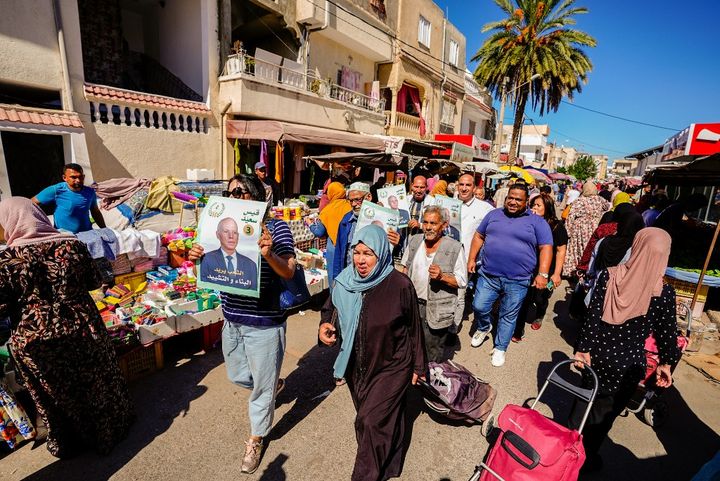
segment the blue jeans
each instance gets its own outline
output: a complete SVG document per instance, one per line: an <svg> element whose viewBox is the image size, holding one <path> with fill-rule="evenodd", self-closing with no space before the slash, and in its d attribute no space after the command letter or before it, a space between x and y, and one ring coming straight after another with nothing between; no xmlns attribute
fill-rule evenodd
<svg viewBox="0 0 720 481"><path fill-rule="evenodd" d="M490 276L481 270L478 274L475 294L473 300L473 308L478 331L491 331L491 313L493 305L497 299L501 298L500 303L497 333L494 339L494 347L500 350L506 351L511 341L520 310L525 298L531 280L513 280L501 277Z"/></svg>
<svg viewBox="0 0 720 481"><path fill-rule="evenodd" d="M252 390L249 400L249 416L252 435L264 437L269 433L273 420L276 388L284 355L286 323L273 327L247 326L225 321L222 333L222 347L228 378L237 385Z"/></svg>

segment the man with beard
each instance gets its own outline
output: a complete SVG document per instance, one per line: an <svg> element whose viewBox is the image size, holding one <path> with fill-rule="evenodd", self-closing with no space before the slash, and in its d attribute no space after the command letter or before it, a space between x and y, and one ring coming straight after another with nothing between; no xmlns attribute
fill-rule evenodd
<svg viewBox="0 0 720 481"><path fill-rule="evenodd" d="M533 214L527 210L528 193L525 185L516 184L510 187L503 209L495 209L484 218L473 237L468 259L468 272L475 272L476 258L482 247L482 265L479 270L473 305L475 315L476 331L471 340L472 347L479 347L489 335L491 330L491 311L496 300L500 300L498 323L491 363L497 368L504 364L506 351L514 331L520 309L531 284L539 290L547 287L553 247L552 232L547 222L541 217ZM539 264L538 274L532 279L533 274Z"/></svg>
<svg viewBox="0 0 720 481"><path fill-rule="evenodd" d="M401 264L413 283L417 293L420 316L422 321L426 349L429 361L440 362L445 361L444 349L450 326L454 324L456 304L459 290L466 286L467 270L462 245L457 241L443 235L448 222L443 209L437 206L429 206L424 210L422 226L423 234L414 235L409 242L402 259Z"/></svg>

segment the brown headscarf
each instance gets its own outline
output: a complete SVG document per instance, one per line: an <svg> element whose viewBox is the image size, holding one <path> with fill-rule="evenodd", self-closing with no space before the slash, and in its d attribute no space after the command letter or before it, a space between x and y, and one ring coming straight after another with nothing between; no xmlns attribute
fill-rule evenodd
<svg viewBox="0 0 720 481"><path fill-rule="evenodd" d="M671 238L663 229L649 227L642 229L636 234L632 246L631 256L626 264L608 268L609 277L604 302L602 319L609 324L620 325L633 318L647 313L652 297L661 296L663 287L663 277L667 266L671 243Z"/></svg>
<svg viewBox="0 0 720 481"><path fill-rule="evenodd" d="M597 188L595 184L589 181L585 182L582 188L582 193L580 194L584 197L589 197L594 196L598 194Z"/></svg>
<svg viewBox="0 0 720 481"><path fill-rule="evenodd" d="M53 227L50 221L43 211L28 198L20 197L11 197L0 202L0 224L4 230L5 238L8 246L14 247L51 241L77 239L74 235L67 233L62 233Z"/></svg>
<svg viewBox="0 0 720 481"><path fill-rule="evenodd" d="M433 187L431 191L431 195L440 195L447 196L447 189L448 185L447 181L443 180L439 180Z"/></svg>

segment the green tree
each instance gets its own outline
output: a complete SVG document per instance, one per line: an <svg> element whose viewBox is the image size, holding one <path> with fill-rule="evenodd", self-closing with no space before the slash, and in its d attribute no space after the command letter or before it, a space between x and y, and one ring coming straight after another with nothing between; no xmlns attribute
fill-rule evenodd
<svg viewBox="0 0 720 481"><path fill-rule="evenodd" d="M594 178L597 174L597 167L594 160L589 156L580 156L568 169L568 173L578 179L583 181L589 178Z"/></svg>
<svg viewBox="0 0 720 481"><path fill-rule="evenodd" d="M515 111L511 146L516 146L523 120L526 105L529 98L534 111L540 107L540 115L550 111L556 111L564 97L572 100L574 92L581 92L583 83L587 83L587 76L593 67L582 47L594 47L597 40L583 32L569 27L576 23L574 16L588 12L587 8L575 6L575 0L493 0L508 16L504 19L483 25L482 32L493 31L471 60L479 62L474 75L479 84L484 86L499 100L502 96L504 78L508 78L505 92L511 92L508 99L514 106ZM510 162L515 159L515 150L510 148ZM536 73L540 77L531 80Z"/></svg>
<svg viewBox="0 0 720 481"><path fill-rule="evenodd" d="M556 172L558 173L567 174L568 172L566 168L561 166L562 167L557 167Z"/></svg>

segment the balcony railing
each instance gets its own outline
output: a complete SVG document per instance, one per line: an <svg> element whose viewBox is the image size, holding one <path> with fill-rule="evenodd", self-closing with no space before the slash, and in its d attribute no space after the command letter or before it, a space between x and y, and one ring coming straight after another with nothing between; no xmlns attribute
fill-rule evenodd
<svg viewBox="0 0 720 481"><path fill-rule="evenodd" d="M393 126L391 122L392 116L392 111L385 111L386 119L386 124L392 128L412 133L415 135L419 136L420 126L420 118L415 116L400 112L396 112L396 120Z"/></svg>
<svg viewBox="0 0 720 481"><path fill-rule="evenodd" d="M315 94L320 97L335 100L370 112L383 113L385 105L385 99L371 97L343 87L328 80L322 79L311 73L307 73L304 66L295 62L287 62L292 65L277 65L251 56L241 52L241 53L229 56L223 72L224 80L230 80L235 77L251 77L272 84L277 84Z"/></svg>

